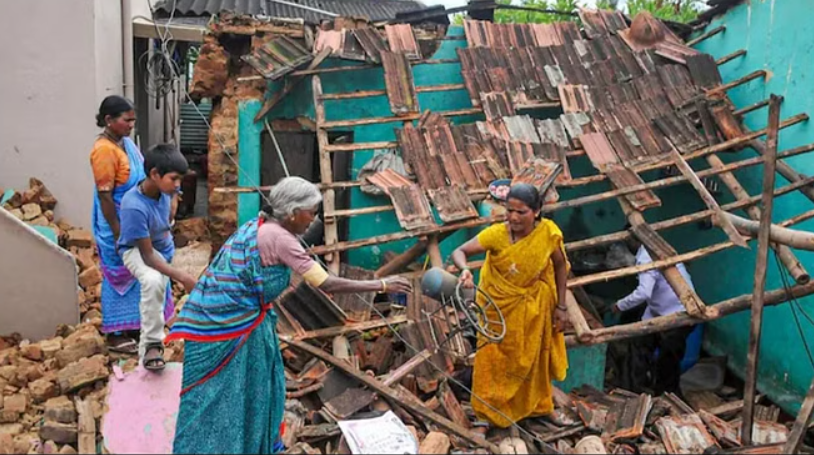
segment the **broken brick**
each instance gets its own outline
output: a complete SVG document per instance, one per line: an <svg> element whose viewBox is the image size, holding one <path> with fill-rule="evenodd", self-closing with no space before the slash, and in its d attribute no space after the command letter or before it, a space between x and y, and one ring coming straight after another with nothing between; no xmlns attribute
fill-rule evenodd
<svg viewBox="0 0 814 455"><path fill-rule="evenodd" d="M45 419L62 423L75 423L77 419L77 414L75 406L73 402L65 396L60 396L49 400L44 404L45 414L44 413Z"/></svg>
<svg viewBox="0 0 814 455"><path fill-rule="evenodd" d="M41 226L46 227L50 225L50 221L44 216L41 215L32 220L28 221L29 225L36 226Z"/></svg>
<svg viewBox="0 0 814 455"><path fill-rule="evenodd" d="M14 444L13 437L9 434L0 434L0 454L4 455L11 454L15 454L14 448Z"/></svg>
<svg viewBox="0 0 814 455"><path fill-rule="evenodd" d="M68 230L67 234L66 247L91 248L93 245L93 234L89 231L81 229Z"/></svg>
<svg viewBox="0 0 814 455"><path fill-rule="evenodd" d="M43 359L43 353L41 348L38 344L34 344L26 343L25 345L21 344L20 348L20 352L22 356L30 360L35 361L39 361Z"/></svg>
<svg viewBox="0 0 814 455"><path fill-rule="evenodd" d="M91 332L84 332L71 336L64 340L62 350L56 353L56 358L62 368L81 359L91 357L94 355L104 353L105 347L104 339L97 333Z"/></svg>
<svg viewBox="0 0 814 455"><path fill-rule="evenodd" d="M6 424L0 425L0 435L6 434L14 436L21 434L23 431L23 425L14 423L16 424Z"/></svg>
<svg viewBox="0 0 814 455"><path fill-rule="evenodd" d="M59 454L64 455L76 455L78 452L71 446L69 445L65 445L60 449Z"/></svg>
<svg viewBox="0 0 814 455"><path fill-rule="evenodd" d="M73 247L71 251L81 271L84 271L91 268L96 266L93 250L89 248L77 248Z"/></svg>
<svg viewBox="0 0 814 455"><path fill-rule="evenodd" d="M11 412L23 413L27 411L28 407L28 399L26 395L20 394L15 395L6 397L4 400L3 410Z"/></svg>
<svg viewBox="0 0 814 455"><path fill-rule="evenodd" d="M58 396L58 390L55 383L49 380L43 379L39 379L28 384L28 388L34 403L40 403L55 397Z"/></svg>
<svg viewBox="0 0 814 455"><path fill-rule="evenodd" d="M62 343L63 339L60 337L44 340L38 343L43 355L44 360L55 358L57 353L62 349Z"/></svg>
<svg viewBox="0 0 814 455"><path fill-rule="evenodd" d="M96 285L102 282L102 275L98 267L93 267L88 269L81 273L78 278L79 283L82 288L87 289Z"/></svg>
<svg viewBox="0 0 814 455"><path fill-rule="evenodd" d="M34 203L27 203L21 207L23 215L23 220L28 221L32 220L42 215L42 209L38 204Z"/></svg>
<svg viewBox="0 0 814 455"><path fill-rule="evenodd" d="M106 358L100 354L90 358L85 358L71 364L61 370L58 374L58 382L62 393L68 393L108 377L109 373L107 366Z"/></svg>
<svg viewBox="0 0 814 455"><path fill-rule="evenodd" d="M21 209L11 209L13 210L9 210L9 213L16 218L22 221L24 220L24 215Z"/></svg>
<svg viewBox="0 0 814 455"><path fill-rule="evenodd" d="M6 410L0 410L0 424L8 424L17 423L20 419L20 413L18 412Z"/></svg>
<svg viewBox="0 0 814 455"><path fill-rule="evenodd" d="M57 444L53 441L48 440L44 443L42 447L42 453L46 455L54 455L58 453L59 449Z"/></svg>
<svg viewBox="0 0 814 455"><path fill-rule="evenodd" d="M78 432L76 424L67 424L56 422L46 420L42 427L39 429L39 434L42 439L49 440L62 444L67 444L76 443L78 439Z"/></svg>

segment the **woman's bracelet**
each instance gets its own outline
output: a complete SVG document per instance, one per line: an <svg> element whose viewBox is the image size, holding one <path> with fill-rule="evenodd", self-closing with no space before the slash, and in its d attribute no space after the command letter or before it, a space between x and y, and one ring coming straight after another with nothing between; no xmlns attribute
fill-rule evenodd
<svg viewBox="0 0 814 455"><path fill-rule="evenodd" d="M382 279L380 281L382 285L382 288L381 293L383 294L387 292L387 284L386 280Z"/></svg>

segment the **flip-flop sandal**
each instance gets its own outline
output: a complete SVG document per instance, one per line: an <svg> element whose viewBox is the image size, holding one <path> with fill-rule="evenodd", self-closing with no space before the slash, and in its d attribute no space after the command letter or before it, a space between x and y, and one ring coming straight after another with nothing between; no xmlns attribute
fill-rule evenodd
<svg viewBox="0 0 814 455"><path fill-rule="evenodd" d="M163 371L166 365L166 363L163 357L164 353L164 349L162 344L156 344L147 345L145 355L143 361L143 367L149 371L158 372Z"/></svg>
<svg viewBox="0 0 814 455"><path fill-rule="evenodd" d="M129 339L108 347L109 351L117 353L134 355L138 353L138 344L133 339Z"/></svg>

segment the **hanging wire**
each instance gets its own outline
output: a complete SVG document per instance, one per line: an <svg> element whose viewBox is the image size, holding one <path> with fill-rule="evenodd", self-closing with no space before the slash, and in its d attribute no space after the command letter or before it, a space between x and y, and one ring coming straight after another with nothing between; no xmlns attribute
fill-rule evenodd
<svg viewBox="0 0 814 455"><path fill-rule="evenodd" d="M491 410L509 422L511 426L532 440L536 441L544 447L548 445L536 435L528 431L504 413L480 397L470 388L450 374L443 368L439 366L431 359L427 359L426 363L434 369L449 382L457 386L468 393ZM271 203L269 198L251 176L243 169L230 151L221 135L216 131L212 131L225 155L236 167L238 173L243 175L247 182L249 187L253 188L267 204ZM402 342L415 356L423 352L410 343L399 332L387 319L383 313L373 304L369 302L358 293L351 294L366 305L381 318L392 334ZM209 120L206 116L198 107L182 83L182 93L205 123L207 127L211 132L211 125ZM314 259L332 276L336 276L319 256L313 255ZM311 247L305 243L300 236L296 236L307 251ZM173 19L171 16L165 27L169 36L169 28ZM150 8L154 24L155 22L155 12ZM162 52L166 52L166 46L162 46ZM176 71L175 77L179 77Z"/></svg>
<svg viewBox="0 0 814 455"><path fill-rule="evenodd" d="M814 370L814 356L806 338L805 334L797 314L798 309L814 326L814 323L804 310L796 298L792 293L787 272L784 268L780 266L780 261L778 253L774 250L775 262L778 269L787 298L790 303L790 308L798 333L802 342L811 366Z"/></svg>

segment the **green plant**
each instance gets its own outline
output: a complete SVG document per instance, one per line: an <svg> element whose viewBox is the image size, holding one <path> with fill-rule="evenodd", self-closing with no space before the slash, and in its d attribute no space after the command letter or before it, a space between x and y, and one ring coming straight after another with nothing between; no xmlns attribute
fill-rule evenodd
<svg viewBox="0 0 814 455"><path fill-rule="evenodd" d="M624 10L631 18L642 11L647 11L661 19L685 23L694 20L701 11L703 2L696 0L627 0L626 6L619 5L619 0L596 0L596 7L601 9ZM569 15L513 10L499 9L495 11L494 22L499 23L548 23L562 21L578 21L577 17ZM571 12L583 5L585 1L577 0L497 0L497 3L566 12ZM453 24L462 25L466 15L461 13L453 16Z"/></svg>

